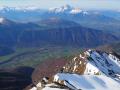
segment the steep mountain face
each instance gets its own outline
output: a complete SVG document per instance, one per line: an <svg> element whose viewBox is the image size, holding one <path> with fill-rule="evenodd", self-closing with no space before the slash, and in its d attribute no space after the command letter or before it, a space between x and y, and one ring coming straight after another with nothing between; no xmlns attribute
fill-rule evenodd
<svg viewBox="0 0 120 90"><path fill-rule="evenodd" d="M33 29L31 30L35 29L36 29L36 30L40 28L38 25L31 23L20 23L14 22L10 20L4 18L3 22L1 23L0 24L0 40L1 46L5 47L3 46L7 47L5 46L9 47L12 46L16 46L14 45L17 43L17 39L19 41L18 39L20 35L21 37L21 33L25 31L26 30L27 30L31 29L29 30Z"/></svg>
<svg viewBox="0 0 120 90"><path fill-rule="evenodd" d="M56 74L51 78L51 76L49 79L45 78L43 78L43 81L38 83L36 86L29 90L35 90L40 88L44 88L41 90L48 90L46 89L53 90L51 89L59 90L59 89L62 90L61 86L63 86L63 89L65 90L69 90L65 87L75 90L90 90L88 89L97 90L112 90L113 88L113 84L115 85L114 88L117 90L119 90L120 78L120 58L116 56L118 55L116 53L116 55L112 53L108 53L100 51L94 50L88 50L83 53L79 54L81 55L75 57L68 63ZM104 82L104 86L103 84ZM56 89L57 87L58 89Z"/></svg>
<svg viewBox="0 0 120 90"><path fill-rule="evenodd" d="M86 74L91 74L89 75L94 74L101 74L99 73L104 74L108 75L106 76L113 75L120 74L120 70L119 72L120 66L120 61L119 57L115 56L116 55L111 53L107 53L100 51L89 50L85 52L84 52L83 56L81 53L79 56L80 57L76 57L70 62L72 63L67 65L63 68L65 68L64 70L68 72L70 71L72 73L84 74L82 73ZM80 68L83 68L82 71L83 69L83 72L79 71L82 69ZM84 66L82 67L78 67L80 66ZM85 69L83 67L87 67Z"/></svg>
<svg viewBox="0 0 120 90"><path fill-rule="evenodd" d="M27 46L34 46L38 45L38 46L44 42L45 43L63 45L78 45L81 47L91 47L100 45L104 44L109 43L120 40L120 37L118 36L113 35L106 32L100 31L93 29L83 27L76 23L71 21L59 19L53 18L52 19L44 20L43 21L39 23L39 25L31 23L17 23L7 20L5 20L5 23L1 24L0 25L0 42L2 46L6 45L7 46L18 46L22 47Z"/></svg>

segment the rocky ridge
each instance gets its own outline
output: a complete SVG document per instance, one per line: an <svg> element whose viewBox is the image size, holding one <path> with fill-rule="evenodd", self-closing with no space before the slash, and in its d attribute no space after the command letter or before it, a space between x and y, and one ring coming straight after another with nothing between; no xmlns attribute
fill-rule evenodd
<svg viewBox="0 0 120 90"><path fill-rule="evenodd" d="M52 77L45 77L36 85L32 88L30 90L60 90L89 90L91 87L93 90L96 89L103 89L102 82L104 82L106 86L105 87L107 88L103 88L109 90L112 90L112 85L114 84L117 90L119 89L120 79L120 58L115 54L111 52L108 53L96 50L88 50L83 53L82 53L78 56L75 57L69 62L56 74ZM89 86L91 85L87 83L89 82L91 83L95 82L99 84L98 86L93 84L92 85L93 87ZM82 83L82 87L81 85ZM109 82L111 83L108 83ZM39 89L38 88L39 86Z"/></svg>

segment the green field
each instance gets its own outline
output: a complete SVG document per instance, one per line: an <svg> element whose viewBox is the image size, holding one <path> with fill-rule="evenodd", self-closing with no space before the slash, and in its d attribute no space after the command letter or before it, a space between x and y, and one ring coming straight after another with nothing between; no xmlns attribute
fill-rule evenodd
<svg viewBox="0 0 120 90"><path fill-rule="evenodd" d="M50 60L54 59L61 58L61 57L67 59L65 60L69 60L66 58L79 54L81 51L81 49L76 47L77 48L73 47L69 47L57 46L46 46L42 47L28 48L16 48L14 53L4 56L0 56L0 68L9 68L21 66L26 66L35 67L41 63L42 62L46 60Z"/></svg>

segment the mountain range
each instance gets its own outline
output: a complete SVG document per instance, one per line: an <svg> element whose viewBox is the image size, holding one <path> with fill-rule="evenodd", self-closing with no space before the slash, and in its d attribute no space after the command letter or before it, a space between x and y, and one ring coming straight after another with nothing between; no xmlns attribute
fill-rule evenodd
<svg viewBox="0 0 120 90"><path fill-rule="evenodd" d="M9 7L4 7L0 9L0 16L8 19L13 21L22 22L37 22L43 19L52 18L58 18L67 20L76 22L85 27L91 28L99 30L101 30L105 31L105 30L112 33L118 34L118 37L120 33L119 32L120 26L119 28L120 20L120 14L118 10L114 11L110 10L112 11L108 10L104 11L100 10L85 10L78 7L72 7L68 5L64 5L64 6L53 8L47 9L49 10L44 10L34 7L19 8Z"/></svg>
<svg viewBox="0 0 120 90"><path fill-rule="evenodd" d="M105 10L107 11L99 10L85 10L78 7L72 7L68 5L64 5L64 6L52 8L45 10L40 9L35 7L21 7L23 8L15 7L0 7L0 82L2 83L0 86L0 90L21 90L25 87L25 90L69 90L91 90L89 89L96 90L113 90L113 86L115 90L119 90L120 76L120 70L119 72L120 66L120 15L119 11L113 11Z"/></svg>
<svg viewBox="0 0 120 90"><path fill-rule="evenodd" d="M114 42L120 40L120 37L117 35L109 33L105 31L102 31L90 28L84 27L79 24L75 22L62 19L58 18L50 18L48 19L43 19L43 20L36 23L20 23L12 21L7 19L3 19L3 20L0 25L0 40L1 46L23 47L26 46L39 46L43 43L63 45L74 45L82 47L94 47L96 46L105 44Z"/></svg>

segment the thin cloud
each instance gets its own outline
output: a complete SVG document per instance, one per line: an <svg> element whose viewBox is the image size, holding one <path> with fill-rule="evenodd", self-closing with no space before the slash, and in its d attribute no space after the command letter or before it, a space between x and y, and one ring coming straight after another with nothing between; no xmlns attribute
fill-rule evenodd
<svg viewBox="0 0 120 90"><path fill-rule="evenodd" d="M120 5L119 7L120 3L120 0L0 0L0 4L1 8L3 6L15 7L19 7L34 6L40 8L44 8L57 7L67 4L68 4L75 7L79 7L85 9L110 9L114 10L115 9L120 10Z"/></svg>

